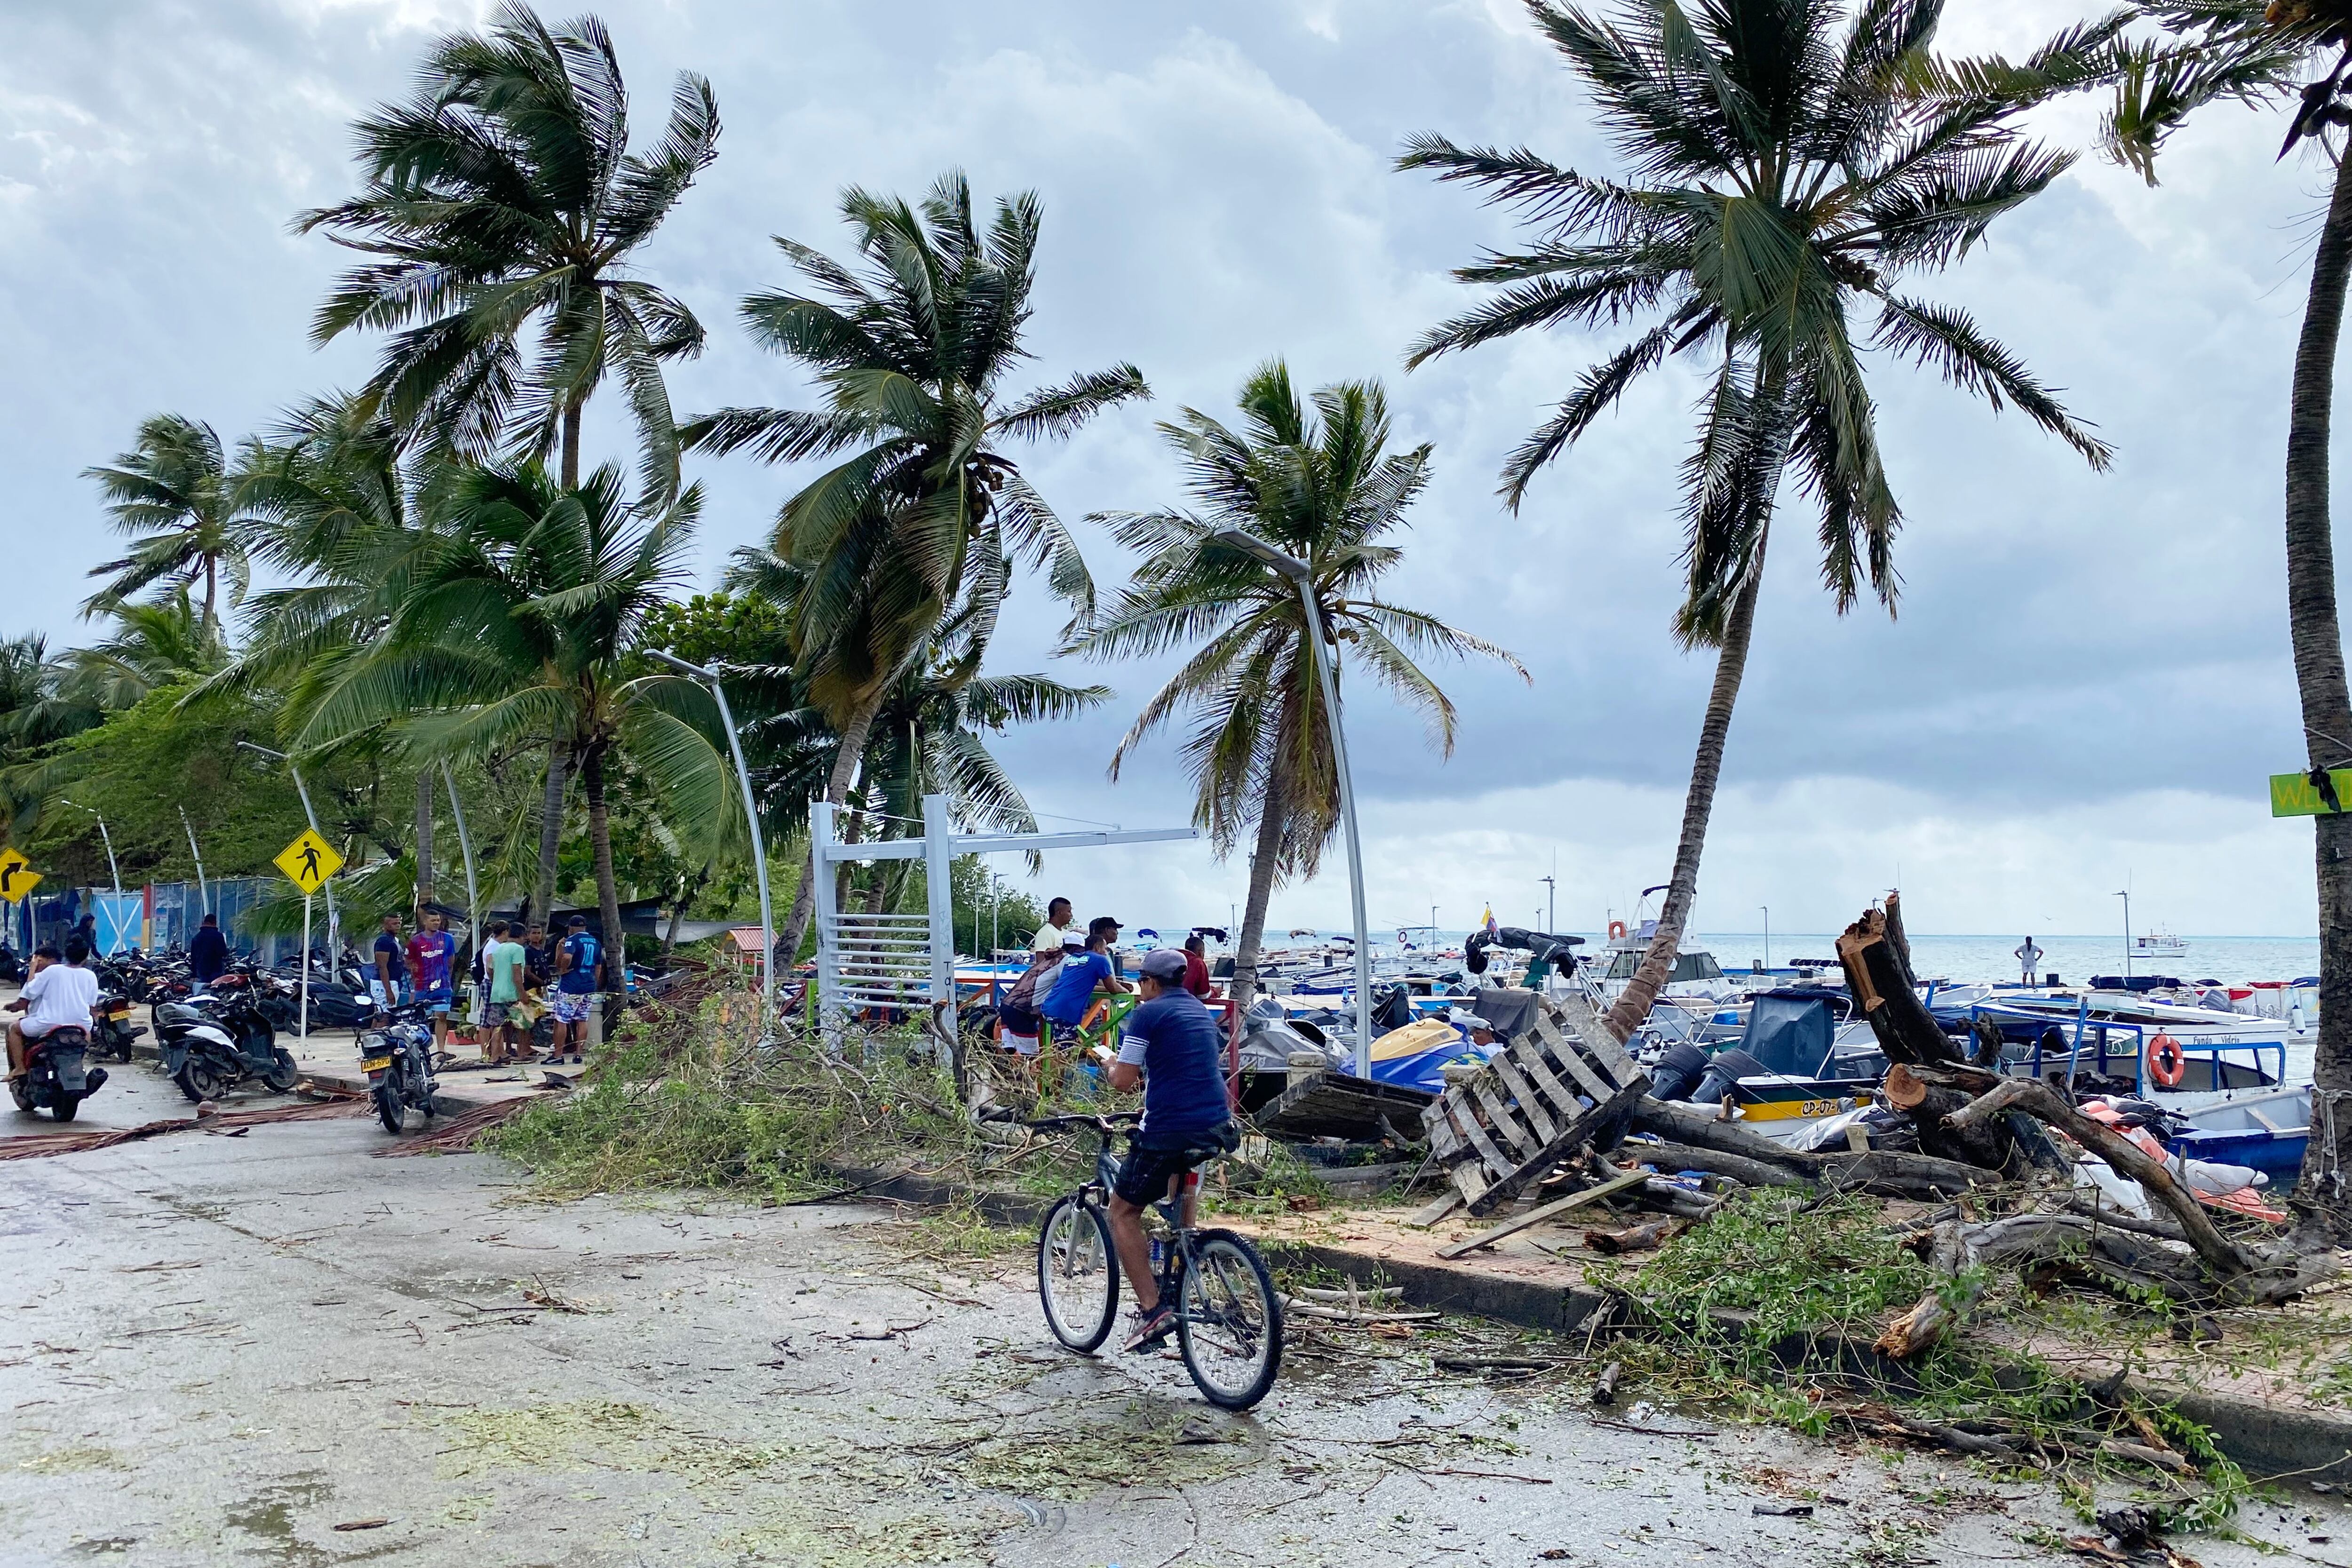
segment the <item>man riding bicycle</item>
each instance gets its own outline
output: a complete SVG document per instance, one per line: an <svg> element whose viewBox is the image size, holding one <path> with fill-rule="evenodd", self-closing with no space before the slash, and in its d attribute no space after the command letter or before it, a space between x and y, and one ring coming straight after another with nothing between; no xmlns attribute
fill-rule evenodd
<svg viewBox="0 0 2352 1568"><path fill-rule="evenodd" d="M1144 1085L1144 1110L1110 1195L1108 1216L1118 1260L1139 1303L1124 1349L1150 1350L1176 1328L1173 1305L1161 1301L1141 1220L1148 1205L1176 1193L1184 1177L1199 1163L1239 1146L1222 1070L1222 1043L1215 1016L1184 987L1184 954L1171 948L1145 953L1140 964L1139 1002L1124 1019L1119 1048L1108 1072L1111 1088L1123 1093ZM1198 1195L1182 1192L1182 1225L1192 1226Z"/></svg>

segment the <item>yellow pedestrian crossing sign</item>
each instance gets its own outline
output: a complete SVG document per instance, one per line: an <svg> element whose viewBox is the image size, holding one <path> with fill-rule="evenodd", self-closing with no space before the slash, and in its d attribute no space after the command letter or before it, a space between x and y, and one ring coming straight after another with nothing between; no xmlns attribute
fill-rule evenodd
<svg viewBox="0 0 2352 1568"><path fill-rule="evenodd" d="M12 904L21 902L42 879L42 874L32 868L26 857L20 850L11 847L0 852L0 897Z"/></svg>
<svg viewBox="0 0 2352 1568"><path fill-rule="evenodd" d="M343 866L344 858L314 830L307 830L275 858L275 865L307 895L312 894Z"/></svg>

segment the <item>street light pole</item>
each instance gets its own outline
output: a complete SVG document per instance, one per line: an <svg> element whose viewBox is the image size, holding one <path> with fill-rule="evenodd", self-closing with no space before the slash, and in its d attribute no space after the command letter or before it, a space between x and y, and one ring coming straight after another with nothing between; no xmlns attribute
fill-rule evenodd
<svg viewBox="0 0 2352 1568"><path fill-rule="evenodd" d="M1347 847L1355 932L1357 1038L1354 1069L1358 1077L1370 1079L1372 1019L1370 943L1360 835L1336 683L1336 657L1328 647L1323 619L1313 592L1311 568L1306 563L1244 531L1230 529L1214 531L1210 538L1270 566L1292 582L1298 595L1311 644L1334 754Z"/></svg>
<svg viewBox="0 0 2352 1568"><path fill-rule="evenodd" d="M475 862L465 816L450 768L445 760L441 767L459 838L468 889L468 921L467 942L469 949L477 943L479 910Z"/></svg>
<svg viewBox="0 0 2352 1568"><path fill-rule="evenodd" d="M196 837L184 806L179 808L187 835L199 884L201 913L211 914L209 897Z"/></svg>
<svg viewBox="0 0 2352 1568"><path fill-rule="evenodd" d="M310 830L324 839L299 767L288 754L241 739L236 743L241 748L287 763ZM322 886L327 908L328 969L331 975L339 952L340 911L331 881ZM310 962L306 928L302 962L306 974Z"/></svg>
<svg viewBox="0 0 2352 1568"><path fill-rule="evenodd" d="M2123 900L2124 922L2124 955L2125 975L2127 980L2131 975L2132 950L2131 924L2129 914L2129 894L2127 889L2120 891L2116 895Z"/></svg>
<svg viewBox="0 0 2352 1568"><path fill-rule="evenodd" d="M740 742L740 737L717 670L690 663L660 650L646 649L654 659L704 682L717 702L740 784L759 889L762 925L763 1031L777 1023L777 957L769 879L756 800Z"/></svg>
<svg viewBox="0 0 2352 1568"><path fill-rule="evenodd" d="M1769 906L1759 906L1763 911L1764 930L1764 964L1768 971L1771 968L1769 946Z"/></svg>
<svg viewBox="0 0 2352 1568"><path fill-rule="evenodd" d="M95 810L59 795L60 803L86 812L93 816L97 821L109 861L113 893L118 897L121 896L119 870L107 827L102 815Z"/></svg>

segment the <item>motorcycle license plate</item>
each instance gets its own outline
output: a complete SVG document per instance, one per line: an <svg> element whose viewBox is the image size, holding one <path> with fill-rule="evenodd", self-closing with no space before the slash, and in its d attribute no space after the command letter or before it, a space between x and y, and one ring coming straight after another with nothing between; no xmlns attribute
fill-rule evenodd
<svg viewBox="0 0 2352 1568"><path fill-rule="evenodd" d="M388 1056L363 1058L362 1070L372 1073L389 1069L392 1058Z"/></svg>

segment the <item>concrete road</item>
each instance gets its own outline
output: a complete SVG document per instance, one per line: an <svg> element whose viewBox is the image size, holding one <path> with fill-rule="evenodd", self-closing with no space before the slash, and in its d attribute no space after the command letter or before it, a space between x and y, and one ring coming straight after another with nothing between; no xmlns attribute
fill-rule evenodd
<svg viewBox="0 0 2352 1568"><path fill-rule="evenodd" d="M1637 1409L1622 1426L1597 1425L1577 1398L1435 1379L1417 1360L1298 1359L1254 1417L1226 1417L1200 1402L1175 1360L1067 1356L1045 1339L1022 1255L967 1256L967 1233L857 1205L765 1210L683 1201L533 1203L514 1169L488 1156L373 1160L391 1140L373 1120L357 1118L153 1141L0 1165L0 1563L456 1564L1071 1565L1706 1563L1781 1565L2080 1562L2042 1543L2078 1529L2044 1488L1995 1482L1956 1465ZM2292 1552L2344 1563L2352 1518L2265 1507L2247 1522ZM168 1083L127 1070L87 1110L92 1126L185 1112ZM2258 1562L2249 1545L2187 1542L2208 1565Z"/></svg>

